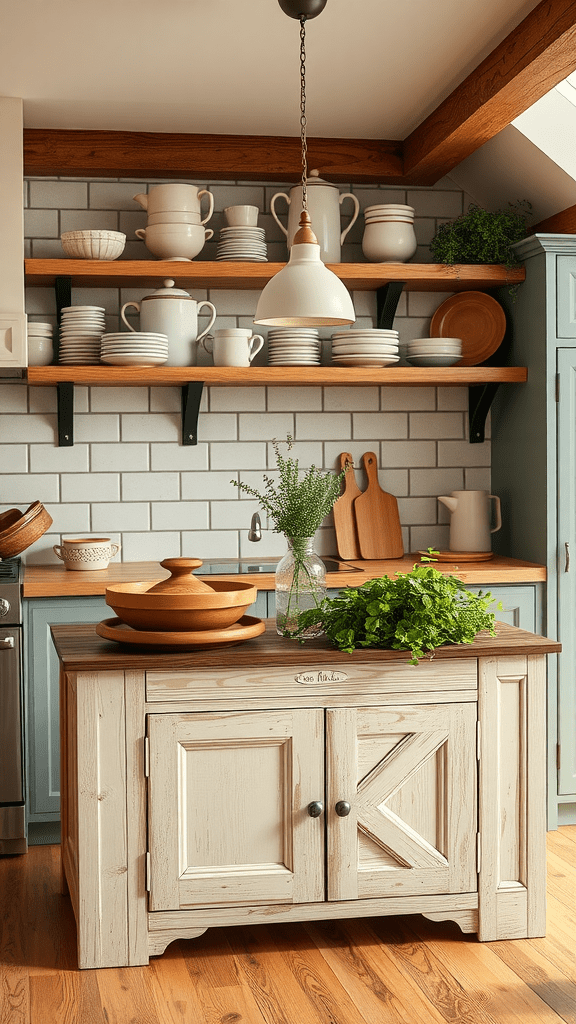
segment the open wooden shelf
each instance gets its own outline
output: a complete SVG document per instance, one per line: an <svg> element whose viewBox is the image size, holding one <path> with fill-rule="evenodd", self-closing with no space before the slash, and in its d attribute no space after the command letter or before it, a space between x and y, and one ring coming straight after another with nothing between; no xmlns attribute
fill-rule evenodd
<svg viewBox="0 0 576 1024"><path fill-rule="evenodd" d="M93 386L183 386L191 382L202 382L207 386L329 386L333 385L388 386L469 386L488 383L523 382L527 381L527 368L482 366L438 368L432 367L363 367L359 368L326 366L310 367L253 367L248 368L207 366L179 367L60 366L29 367L27 371L27 384L39 386L56 385L65 382Z"/></svg>
<svg viewBox="0 0 576 1024"><path fill-rule="evenodd" d="M286 264L276 263L197 261L186 262L174 261L126 260L113 261L62 259L25 259L25 276L27 286L53 286L57 277L71 277L75 286L88 287L115 287L142 286L149 282L159 284L163 278L173 278L179 286L195 288L261 289ZM404 290L435 291L454 291L495 288L500 286L520 284L525 278L525 267L509 269L498 265L457 265L401 263L329 264L331 270L352 290L374 290L391 282L404 282Z"/></svg>

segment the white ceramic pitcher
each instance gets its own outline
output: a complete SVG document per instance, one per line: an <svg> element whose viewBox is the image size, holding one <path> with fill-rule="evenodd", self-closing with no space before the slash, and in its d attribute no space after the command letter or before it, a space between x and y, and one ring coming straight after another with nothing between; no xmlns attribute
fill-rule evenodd
<svg viewBox="0 0 576 1024"><path fill-rule="evenodd" d="M464 552L485 552L491 550L491 534L499 530L502 524L500 498L484 490L458 490L451 492L451 496L439 496L438 500L451 511L449 550ZM495 502L494 509L495 526L491 526L491 501Z"/></svg>
<svg viewBox="0 0 576 1024"><path fill-rule="evenodd" d="M351 193L340 194L337 186L320 178L318 170L311 170L310 175L307 179L307 203L313 230L320 245L320 256L322 261L328 263L341 263L341 245L358 217L359 211L359 200ZM288 194L281 192L272 197L270 207L272 215L287 238L287 247L291 248L294 235L298 229L302 206L302 184L293 186ZM346 199L351 199L354 206L354 213L350 222L345 229L341 231L340 210L341 204ZM275 201L282 196L288 204L288 220L287 227L281 222L275 210Z"/></svg>
<svg viewBox="0 0 576 1024"><path fill-rule="evenodd" d="M152 188L148 194L142 193L136 195L132 198L150 215L178 212L198 215L199 223L206 224L213 214L214 202L213 194L206 189L199 189L194 185L175 183L165 183ZM208 196L208 212L201 220L201 200L202 196Z"/></svg>
<svg viewBox="0 0 576 1024"><path fill-rule="evenodd" d="M126 302L121 309L121 318L130 331L136 330L127 320L125 312L128 307L135 307L140 314L140 330L167 335L169 342L169 355L165 366L192 366L197 364L197 344L212 327L217 315L214 305L208 301L197 302L185 290L174 288L175 282L171 279L164 279L164 287L143 298L140 303L133 301ZM198 317L203 306L208 308L210 319L206 327L198 334Z"/></svg>

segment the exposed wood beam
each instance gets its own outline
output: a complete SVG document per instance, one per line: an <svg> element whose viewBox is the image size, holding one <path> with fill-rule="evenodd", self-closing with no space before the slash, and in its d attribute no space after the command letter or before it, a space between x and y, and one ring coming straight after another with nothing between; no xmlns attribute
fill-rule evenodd
<svg viewBox="0 0 576 1024"><path fill-rule="evenodd" d="M213 135L103 131L80 131L49 129L24 129L24 174L34 176L52 175L157 178L180 178L207 181L240 179L250 181L298 181L301 176L301 151L299 138L258 136ZM308 165L335 182L402 182L402 143L393 141L310 138L308 142Z"/></svg>
<svg viewBox="0 0 576 1024"><path fill-rule="evenodd" d="M544 232L557 233L576 234L576 204L558 213L547 218L530 228L530 233L540 233Z"/></svg>
<svg viewBox="0 0 576 1024"><path fill-rule="evenodd" d="M432 184L505 127L530 106L576 69L576 0L543 0L404 142L404 171L407 183Z"/></svg>

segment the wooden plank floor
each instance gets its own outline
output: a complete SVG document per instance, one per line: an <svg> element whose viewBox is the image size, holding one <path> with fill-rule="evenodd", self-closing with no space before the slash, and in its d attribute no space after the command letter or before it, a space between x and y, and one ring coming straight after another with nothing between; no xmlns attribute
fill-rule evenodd
<svg viewBox="0 0 576 1024"><path fill-rule="evenodd" d="M576 1024L576 825L548 833L548 922L546 938L483 943L462 934L454 923L433 923L419 916L214 929L195 940L177 941L147 967L79 971L76 966L75 926L69 900L58 893L59 846L31 847L26 857L0 857L0 1024L397 1024Z"/></svg>

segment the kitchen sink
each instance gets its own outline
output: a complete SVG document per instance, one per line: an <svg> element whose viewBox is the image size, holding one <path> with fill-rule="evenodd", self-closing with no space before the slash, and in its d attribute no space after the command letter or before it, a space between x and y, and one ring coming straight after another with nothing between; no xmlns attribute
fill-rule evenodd
<svg viewBox="0 0 576 1024"><path fill-rule="evenodd" d="M274 573L278 562L274 559L258 561L247 559L240 560L229 560L217 561L207 560L194 572L200 576L211 575L252 574ZM320 556L328 572L359 572L358 568L333 558Z"/></svg>

